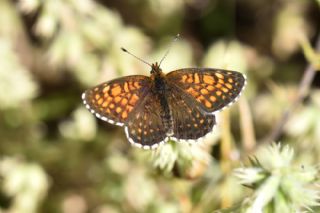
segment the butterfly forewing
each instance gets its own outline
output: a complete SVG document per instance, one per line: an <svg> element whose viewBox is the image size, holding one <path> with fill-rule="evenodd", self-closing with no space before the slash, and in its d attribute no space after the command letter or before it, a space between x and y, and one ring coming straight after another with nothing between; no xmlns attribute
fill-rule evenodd
<svg viewBox="0 0 320 213"><path fill-rule="evenodd" d="M161 113L163 113L160 102L159 98L153 93L149 93L147 97L139 107L139 108L133 115L128 123L125 128L126 134L130 142L134 145L148 149L157 147L161 142L165 142L166 138L166 131L163 122Z"/></svg>
<svg viewBox="0 0 320 213"><path fill-rule="evenodd" d="M115 124L122 126L128 119L131 115L138 107L138 106L146 96L148 93L151 85L151 81L149 77L138 75L134 75L116 79L99 85L84 92L82 97L85 104L88 109L99 118L110 123Z"/></svg>
<svg viewBox="0 0 320 213"><path fill-rule="evenodd" d="M211 132L215 124L215 116L206 112L201 108L200 104L191 97L180 92L178 90L172 89L168 96L168 100L172 115L173 119L173 128L174 134L173 138L179 140L196 140L202 137Z"/></svg>
<svg viewBox="0 0 320 213"><path fill-rule="evenodd" d="M188 68L174 71L167 74L168 81L175 85L183 91L193 97L195 101L201 104L202 108L206 111L211 113L221 109L235 101L240 94L245 84L245 76L238 72L225 70L205 68Z"/></svg>

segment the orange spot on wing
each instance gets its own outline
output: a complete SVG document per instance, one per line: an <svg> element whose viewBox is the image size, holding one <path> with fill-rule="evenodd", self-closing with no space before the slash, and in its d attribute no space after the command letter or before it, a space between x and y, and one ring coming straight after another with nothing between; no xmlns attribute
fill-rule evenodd
<svg viewBox="0 0 320 213"><path fill-rule="evenodd" d="M208 84L212 84L210 85L214 84L215 81L213 77L208 75L204 75L203 77L203 81Z"/></svg>
<svg viewBox="0 0 320 213"><path fill-rule="evenodd" d="M200 90L202 87L199 85L194 85L194 87L196 90Z"/></svg>
<svg viewBox="0 0 320 213"><path fill-rule="evenodd" d="M133 84L133 82L129 82L128 87L129 85L129 90L135 90L136 89Z"/></svg>
<svg viewBox="0 0 320 213"><path fill-rule="evenodd" d="M234 88L233 87L230 83L226 83L225 86L230 89Z"/></svg>
<svg viewBox="0 0 320 213"><path fill-rule="evenodd" d="M196 98L198 102L202 103L200 102L204 101L205 101L205 100L204 96L200 95L200 96Z"/></svg>
<svg viewBox="0 0 320 213"><path fill-rule="evenodd" d="M221 97L222 93L221 91L217 91L216 93L219 97L220 95Z"/></svg>
<svg viewBox="0 0 320 213"><path fill-rule="evenodd" d="M123 98L121 102L121 105L124 106L128 103L128 99L127 98Z"/></svg>
<svg viewBox="0 0 320 213"><path fill-rule="evenodd" d="M121 92L121 88L118 84L117 86L113 87L111 91L111 94L114 96L116 96L120 94Z"/></svg>
<svg viewBox="0 0 320 213"><path fill-rule="evenodd" d="M130 100L129 99L129 103L132 105L135 105L136 103L139 99L139 97L135 94L133 94Z"/></svg>
<svg viewBox="0 0 320 213"><path fill-rule="evenodd" d="M117 113L119 113L123 110L122 109L121 107L117 107L116 110Z"/></svg>
<svg viewBox="0 0 320 213"><path fill-rule="evenodd" d="M224 76L220 73L215 73L216 76L221 79L224 79Z"/></svg>
<svg viewBox="0 0 320 213"><path fill-rule="evenodd" d="M228 78L228 82L231 83L233 83L234 82L232 78Z"/></svg>
<svg viewBox="0 0 320 213"><path fill-rule="evenodd" d="M109 107L111 109L113 109L115 106L112 102Z"/></svg>
<svg viewBox="0 0 320 213"><path fill-rule="evenodd" d="M96 94L95 97L96 100L100 99L101 96L98 94Z"/></svg>
<svg viewBox="0 0 320 213"><path fill-rule="evenodd" d="M107 93L104 93L104 97L107 98L111 96Z"/></svg>
<svg viewBox="0 0 320 213"><path fill-rule="evenodd" d="M120 101L122 98L118 96L114 98L115 103L121 102Z"/></svg>
<svg viewBox="0 0 320 213"><path fill-rule="evenodd" d="M128 86L128 82L125 82L124 85L124 90L126 93L130 91Z"/></svg>
<svg viewBox="0 0 320 213"><path fill-rule="evenodd" d="M139 83L140 82L134 82L133 84L136 89L139 89L141 87Z"/></svg>
<svg viewBox="0 0 320 213"><path fill-rule="evenodd" d="M199 83L200 83L199 75L196 73L194 75L194 83L198 84Z"/></svg>
<svg viewBox="0 0 320 213"><path fill-rule="evenodd" d="M184 83L185 83L188 77L186 76L188 75L182 75L181 82Z"/></svg>
<svg viewBox="0 0 320 213"><path fill-rule="evenodd" d="M98 105L101 105L103 103L103 99L101 98L97 101Z"/></svg>
<svg viewBox="0 0 320 213"><path fill-rule="evenodd" d="M127 111L124 111L121 116L124 120L125 119L129 116L128 115Z"/></svg>
<svg viewBox="0 0 320 213"><path fill-rule="evenodd" d="M211 85L210 85L206 87L209 91L211 91L216 90L214 89L216 88Z"/></svg>
<svg viewBox="0 0 320 213"><path fill-rule="evenodd" d="M199 95L199 93L191 87L187 89L187 92L193 96L195 97Z"/></svg>
<svg viewBox="0 0 320 213"><path fill-rule="evenodd" d="M222 90L225 94L226 93L229 91L227 88L223 87L222 86Z"/></svg>
<svg viewBox="0 0 320 213"><path fill-rule="evenodd" d="M128 105L126 108L129 114L133 109L133 107Z"/></svg>
<svg viewBox="0 0 320 213"><path fill-rule="evenodd" d="M104 101L102 105L102 107L106 107L109 103L108 101Z"/></svg>
<svg viewBox="0 0 320 213"><path fill-rule="evenodd" d="M218 99L214 96L210 96L209 100L210 98L210 101L214 102Z"/></svg>
<svg viewBox="0 0 320 213"><path fill-rule="evenodd" d="M224 84L226 82L224 80L220 79L217 81L221 84Z"/></svg>
<svg viewBox="0 0 320 213"><path fill-rule="evenodd" d="M202 89L200 90L201 94L205 95L209 94L208 90L206 89Z"/></svg>
<svg viewBox="0 0 320 213"><path fill-rule="evenodd" d="M216 86L216 87L220 89L222 86L219 82Z"/></svg>
<svg viewBox="0 0 320 213"><path fill-rule="evenodd" d="M109 85L105 87L104 87L102 91L104 92L102 93L107 93L109 91L110 87Z"/></svg>
<svg viewBox="0 0 320 213"><path fill-rule="evenodd" d="M212 106L212 105L209 101L205 100L205 105L207 108L211 108Z"/></svg>

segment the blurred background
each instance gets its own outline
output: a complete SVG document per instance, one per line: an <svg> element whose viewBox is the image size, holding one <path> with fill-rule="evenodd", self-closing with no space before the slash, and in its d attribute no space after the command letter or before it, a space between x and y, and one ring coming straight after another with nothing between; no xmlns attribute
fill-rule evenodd
<svg viewBox="0 0 320 213"><path fill-rule="evenodd" d="M316 50L320 25L319 0L275 0L267 1L245 0L126 0L0 0L0 212L54 212L77 213L91 212L99 213L142 212L169 213L212 212L221 209L225 212L292 212L305 209L320 212L315 206L319 204L318 166L320 153L320 73L315 71L320 67L320 56ZM236 104L219 114L217 128L198 145L178 144L172 141L154 151L147 151L130 146L122 128L111 125L95 118L82 104L81 93L92 86L121 76L137 74L149 75L149 67L121 51L119 47L124 47L145 60L152 63L160 60L173 38L179 32L180 38L174 45L162 65L164 72L186 67L211 67L235 70L247 74L248 82L244 93Z"/></svg>

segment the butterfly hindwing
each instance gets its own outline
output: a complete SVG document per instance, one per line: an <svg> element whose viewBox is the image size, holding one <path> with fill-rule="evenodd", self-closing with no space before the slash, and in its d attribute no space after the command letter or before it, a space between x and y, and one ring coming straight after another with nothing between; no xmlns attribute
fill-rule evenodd
<svg viewBox="0 0 320 213"><path fill-rule="evenodd" d="M105 83L103 83L84 92L82 96L84 103L89 110L99 118L110 123L122 126L127 121L130 116L136 109L141 102L148 93L151 85L151 81L149 77L138 75L134 75L116 79Z"/></svg>
<svg viewBox="0 0 320 213"><path fill-rule="evenodd" d="M214 115L208 113L201 109L200 104L187 95L183 95L179 90L172 89L168 96L168 100L172 115L173 119L173 133L174 131L173 139L182 141L185 140L190 141L194 141L198 139L203 137L213 130L213 128L216 123ZM171 86L174 88L174 85Z"/></svg>
<svg viewBox="0 0 320 213"><path fill-rule="evenodd" d="M175 85L183 91L193 97L197 102L201 104L202 108L206 111L212 113L223 108L228 105L235 101L239 96L241 92L244 87L246 81L244 75L238 72L218 69L202 68L187 68L174 71L167 74L167 78L171 83Z"/></svg>
<svg viewBox="0 0 320 213"><path fill-rule="evenodd" d="M162 110L159 98L153 93L149 93L143 102L139 107L139 108L130 118L130 120L125 127L125 131L129 141L136 146L146 148L144 149L156 148L160 143L165 142L167 137L165 127L163 123L162 117L163 110Z"/></svg>

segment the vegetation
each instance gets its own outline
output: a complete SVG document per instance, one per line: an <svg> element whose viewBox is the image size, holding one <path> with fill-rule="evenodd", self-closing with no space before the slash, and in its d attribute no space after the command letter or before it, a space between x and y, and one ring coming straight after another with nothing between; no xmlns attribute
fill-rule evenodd
<svg viewBox="0 0 320 213"><path fill-rule="evenodd" d="M13 213L54 212L79 213L83 212L106 213L130 212L178 213L237 212L255 213L320 212L319 203L320 109L320 44L320 0L279 0L267 1L245 0L236 1L204 0L131 0L127 1L97 0L0 0L0 211ZM184 67L211 67L235 70L246 74L248 80L247 87L238 102L218 115L218 124L214 131L199 144L178 143L171 141L154 151L140 149L130 146L122 129L95 118L82 104L81 93L94 85L117 77L136 74L149 75L149 67L121 51L122 46L149 62L159 61L178 32L180 37L161 66L165 72Z"/></svg>

